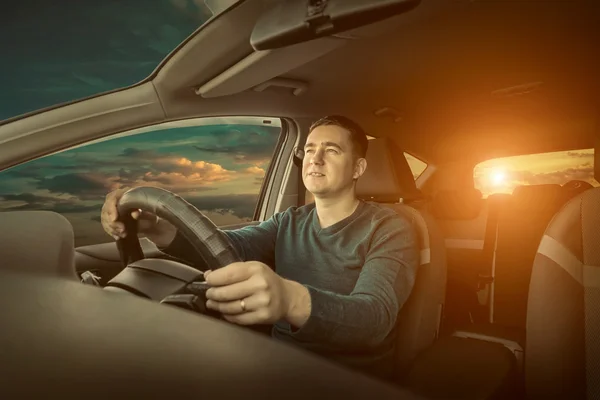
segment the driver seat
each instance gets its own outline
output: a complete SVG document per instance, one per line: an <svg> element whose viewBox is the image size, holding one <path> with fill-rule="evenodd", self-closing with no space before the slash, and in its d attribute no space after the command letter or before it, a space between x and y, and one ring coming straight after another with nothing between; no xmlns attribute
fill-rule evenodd
<svg viewBox="0 0 600 400"><path fill-rule="evenodd" d="M403 153L388 138L370 139L366 158L368 166L363 176L358 180L356 190L358 197L363 200L380 203L407 217L413 224L419 236L420 242L421 260L414 287L407 301L402 307L397 318L396 367L396 380L400 381L419 354L431 346L437 338L440 330L445 299L446 281L446 253L444 239L435 222L423 205L421 192L417 189L411 169Z"/></svg>

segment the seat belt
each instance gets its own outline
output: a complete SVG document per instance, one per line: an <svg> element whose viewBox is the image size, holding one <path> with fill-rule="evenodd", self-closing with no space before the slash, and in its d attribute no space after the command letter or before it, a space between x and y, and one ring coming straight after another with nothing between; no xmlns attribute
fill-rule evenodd
<svg viewBox="0 0 600 400"><path fill-rule="evenodd" d="M306 188L304 185L302 177L302 164L303 160L295 154L293 156L293 163L298 169L297 179L298 179L297 185L298 197L298 205L304 205L306 200Z"/></svg>

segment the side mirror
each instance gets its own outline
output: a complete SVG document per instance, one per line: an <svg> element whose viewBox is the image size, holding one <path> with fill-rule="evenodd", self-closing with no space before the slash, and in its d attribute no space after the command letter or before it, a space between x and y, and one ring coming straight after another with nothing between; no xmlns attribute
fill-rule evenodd
<svg viewBox="0 0 600 400"><path fill-rule="evenodd" d="M274 3L272 7L261 16L254 27L250 40L251 44L255 50L266 50L284 47L368 25L410 11L420 4L421 0L281 0Z"/></svg>

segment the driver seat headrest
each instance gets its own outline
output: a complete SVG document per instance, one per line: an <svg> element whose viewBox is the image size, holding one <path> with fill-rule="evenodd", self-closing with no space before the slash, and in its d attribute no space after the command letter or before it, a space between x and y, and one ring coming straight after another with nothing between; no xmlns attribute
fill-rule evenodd
<svg viewBox="0 0 600 400"><path fill-rule="evenodd" d="M358 197L364 200L386 203L397 203L400 199L409 200L414 200L423 197L416 186L414 177L403 151L398 148L390 139L383 138L369 140L368 150L366 156L367 164L367 168L364 174L357 180L356 191Z"/></svg>

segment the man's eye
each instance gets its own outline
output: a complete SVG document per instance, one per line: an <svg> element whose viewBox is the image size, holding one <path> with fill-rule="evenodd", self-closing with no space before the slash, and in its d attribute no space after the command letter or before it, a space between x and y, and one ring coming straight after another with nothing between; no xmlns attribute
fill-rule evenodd
<svg viewBox="0 0 600 400"><path fill-rule="evenodd" d="M305 153L308 153L306 154L311 153L315 151L311 149L307 149L306 151L305 149Z"/></svg>
<svg viewBox="0 0 600 400"><path fill-rule="evenodd" d="M339 152L336 150L331 148L327 150L327 152L336 154Z"/></svg>

